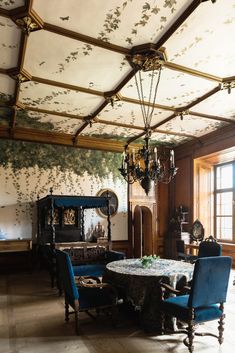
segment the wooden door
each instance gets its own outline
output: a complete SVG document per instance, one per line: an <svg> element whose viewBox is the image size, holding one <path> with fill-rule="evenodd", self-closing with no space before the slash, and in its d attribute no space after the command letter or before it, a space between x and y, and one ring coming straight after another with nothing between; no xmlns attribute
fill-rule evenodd
<svg viewBox="0 0 235 353"><path fill-rule="evenodd" d="M152 228L152 213L150 209L147 207L143 206L141 207L142 213L142 239L143 255L152 255L153 253L153 238L152 233L153 235Z"/></svg>
<svg viewBox="0 0 235 353"><path fill-rule="evenodd" d="M134 258L138 258L142 257L143 250L142 247L142 211L140 206L138 205L136 205L134 211L134 231L133 248L133 252Z"/></svg>
<svg viewBox="0 0 235 353"><path fill-rule="evenodd" d="M135 258L138 258L147 255L153 254L153 238L152 233L153 235L152 228L152 214L151 210L147 207L146 206L142 206L136 205L134 211L134 226L133 253Z"/></svg>

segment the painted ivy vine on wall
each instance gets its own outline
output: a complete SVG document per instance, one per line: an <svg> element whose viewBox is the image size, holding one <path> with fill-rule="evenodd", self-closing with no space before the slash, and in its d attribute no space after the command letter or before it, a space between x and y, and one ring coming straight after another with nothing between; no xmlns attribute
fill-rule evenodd
<svg viewBox="0 0 235 353"><path fill-rule="evenodd" d="M111 175L113 179L120 178L117 168L121 162L121 155L116 153L78 149L70 147L7 140L0 140L0 165L5 174L0 176L5 179L6 190L8 182L12 184L15 190L17 196L16 217L16 222L19 223L23 215L28 215L32 220L33 214L33 205L38 195L45 196L52 185L55 190L65 189L67 194L75 194L84 195L84 191L81 184L85 182L85 174L97 182L102 179ZM34 188L30 183L34 180Z"/></svg>
<svg viewBox="0 0 235 353"><path fill-rule="evenodd" d="M121 159L121 155L118 153L105 152L101 151L86 150L69 147L26 142L20 142L8 140L2 140L0 143L1 146L0 151L0 166L6 167L10 165L14 172L23 168L33 167L37 166L41 169L46 170L56 167L61 171L65 172L66 171L71 170L77 175L81 176L86 172L91 175L101 178L105 177L112 173L115 179L119 177L119 173L116 166L120 165Z"/></svg>

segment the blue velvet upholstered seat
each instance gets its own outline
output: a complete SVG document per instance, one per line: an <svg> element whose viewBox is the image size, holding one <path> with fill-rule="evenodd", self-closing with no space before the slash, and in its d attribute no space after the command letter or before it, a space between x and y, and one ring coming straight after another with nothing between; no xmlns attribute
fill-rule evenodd
<svg viewBox="0 0 235 353"><path fill-rule="evenodd" d="M73 265L74 275L77 276L90 276L103 277L107 263L114 261L121 260L125 258L125 254L126 253L118 251L109 250L105 251L103 256L102 263L85 264L81 265Z"/></svg>
<svg viewBox="0 0 235 353"><path fill-rule="evenodd" d="M106 266L105 264L86 264L82 265L74 265L73 267L74 275L77 276L91 276L102 277L104 273Z"/></svg>
<svg viewBox="0 0 235 353"><path fill-rule="evenodd" d="M188 324L187 337L184 342L188 347L190 352L193 352L194 326L203 322L219 319L219 332L218 336L210 333L209 335L212 335L218 338L220 345L223 340L222 333L223 335L224 316L223 312L224 308L223 304L226 300L227 291L232 260L230 257L220 256L215 256L213 257L208 257L200 258L196 261L194 271L191 288L189 294L169 297L163 300L161 304L161 310L164 318L166 313ZM163 329L164 327L164 319L163 321ZM198 332L194 334L200 335Z"/></svg>
<svg viewBox="0 0 235 353"><path fill-rule="evenodd" d="M61 284L63 288L64 295L65 301L65 320L68 321L69 319L69 314L75 313L75 324L76 332L78 333L79 324L78 320L79 312L83 311L88 312L89 310L96 309L110 308L111 312L114 313L117 302L117 295L115 289L109 285L98 281L96 283L87 281L86 277L86 284L82 281L76 285L75 280L74 271L69 255L63 251L57 250L56 252L56 256L59 272ZM72 307L74 311L72 312L69 311L70 307Z"/></svg>
<svg viewBox="0 0 235 353"><path fill-rule="evenodd" d="M211 235L210 237L201 242L199 246L198 257L199 258L203 257L216 256L221 256L222 254L222 245L218 243L217 242Z"/></svg>

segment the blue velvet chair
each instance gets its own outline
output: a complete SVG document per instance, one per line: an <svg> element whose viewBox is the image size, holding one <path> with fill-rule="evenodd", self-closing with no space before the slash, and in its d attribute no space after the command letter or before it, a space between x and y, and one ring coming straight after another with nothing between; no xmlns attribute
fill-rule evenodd
<svg viewBox="0 0 235 353"><path fill-rule="evenodd" d="M198 250L198 255L194 256L191 256L189 262L194 263L199 258L214 256L221 256L222 254L222 245L217 242L216 239L211 236L210 236L204 240L200 242Z"/></svg>
<svg viewBox="0 0 235 353"><path fill-rule="evenodd" d="M69 255L63 251L57 250L56 253L56 258L59 272L60 280L63 289L65 301L65 321L68 321L71 313L75 313L75 328L77 335L79 332L79 312L87 312L91 317L95 316L90 312L95 310L100 312L103 309L109 310L112 315L112 320L114 321L116 317L117 306L117 293L114 287L105 283L100 283L99 279L93 276L83 276L78 278L76 284L76 278L74 275L73 267ZM74 311L69 311L71 307Z"/></svg>
<svg viewBox="0 0 235 353"><path fill-rule="evenodd" d="M170 317L175 317L182 322L186 322L188 326L186 331L177 331L173 333L182 332L187 333L187 337L184 340L184 344L188 346L189 352L193 352L194 347L193 345L194 335L209 335L218 338L219 343L222 344L223 340L224 320L224 303L226 299L228 284L232 261L231 257L219 256L214 257L208 257L200 258L196 261L193 276L191 288L187 288L183 290L189 290L189 293L177 296L170 296L162 300L161 305L161 310L163 317L163 332L165 332L165 317L167 313ZM210 333L201 333L195 332L195 325L212 320L218 320L219 324L218 329L219 333L217 335ZM170 289L168 285L161 283L162 289L163 287L167 294ZM179 294L178 291L172 289L172 293Z"/></svg>
<svg viewBox="0 0 235 353"><path fill-rule="evenodd" d="M200 243L199 248L198 254L198 258L204 257L215 256L221 256L222 254L222 245L217 242L211 235L210 237L209 237Z"/></svg>

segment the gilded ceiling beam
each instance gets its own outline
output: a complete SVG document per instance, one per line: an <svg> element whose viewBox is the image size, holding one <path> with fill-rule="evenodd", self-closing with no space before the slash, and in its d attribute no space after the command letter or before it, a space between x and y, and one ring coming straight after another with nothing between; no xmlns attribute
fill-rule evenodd
<svg viewBox="0 0 235 353"><path fill-rule="evenodd" d="M8 70L6 69L0 68L0 74L6 74L7 75L8 74Z"/></svg>
<svg viewBox="0 0 235 353"><path fill-rule="evenodd" d="M187 110L201 102L213 95L217 93L217 92L221 90L221 85L218 85L218 86L214 88L200 97L195 100L189 104L185 106L180 108L181 109L177 109L175 110L179 112L182 111Z"/></svg>
<svg viewBox="0 0 235 353"><path fill-rule="evenodd" d="M57 81L46 79L40 77L34 76L32 76L31 79L33 81L44 84L53 86L54 87L58 87L84 93L100 96L104 97L104 93L100 91L86 88L74 85L64 83Z"/></svg>
<svg viewBox="0 0 235 353"><path fill-rule="evenodd" d="M121 101L123 101L129 103L140 105L140 104L139 100L132 98L127 97L120 95L121 99ZM154 108L170 111L175 111L175 108L163 105L158 104L154 104ZM143 106L144 105L148 106L148 103L147 102L143 102Z"/></svg>
<svg viewBox="0 0 235 353"><path fill-rule="evenodd" d="M193 111L189 110L189 114L194 116L201 117L208 119L220 121L225 122L230 124L234 124L235 122L235 120L234 120L227 118L219 116L212 115L201 113L200 113Z"/></svg>
<svg viewBox="0 0 235 353"><path fill-rule="evenodd" d="M163 66L174 71L178 71L184 73L194 76L212 81L219 82L217 83L222 83L223 79L220 77L203 72L196 70L180 65L167 61L163 63Z"/></svg>
<svg viewBox="0 0 235 353"><path fill-rule="evenodd" d="M116 141L112 140L89 137L84 136L80 136L76 146L74 146L73 139L73 135L54 132L48 132L40 130L24 128L15 127L14 129L10 129L5 126L0 126L0 138L20 140L31 142L42 143L61 145L73 147L90 149L106 151L115 152L123 152L123 141ZM139 147L139 145L135 145L133 146Z"/></svg>
<svg viewBox="0 0 235 353"><path fill-rule="evenodd" d="M176 136L180 136L193 139L197 139L198 138L194 136L196 135L187 134L178 132L175 132L167 130L156 129L152 131L154 132L170 135Z"/></svg>
<svg viewBox="0 0 235 353"><path fill-rule="evenodd" d="M112 121L108 121L100 119L97 119L96 123L97 122L103 124L109 125L111 126L115 126L119 127L132 129L139 130L143 131L144 129L144 127L139 126L135 126L128 124L124 124Z"/></svg>
<svg viewBox="0 0 235 353"><path fill-rule="evenodd" d="M42 109L33 107L23 104L20 102L18 102L17 106L22 109L29 111L51 115L52 115L69 118L73 119L82 120L84 119L84 116L80 116L72 114L69 114L65 112L61 112L50 110Z"/></svg>
<svg viewBox="0 0 235 353"><path fill-rule="evenodd" d="M9 18L10 16L10 11L3 8L0 8L0 16Z"/></svg>
<svg viewBox="0 0 235 353"><path fill-rule="evenodd" d="M113 51L120 54L126 55L129 53L129 49L107 42L98 39L73 31L48 23L44 22L43 29L50 32L67 37L72 39L90 44L110 51Z"/></svg>

